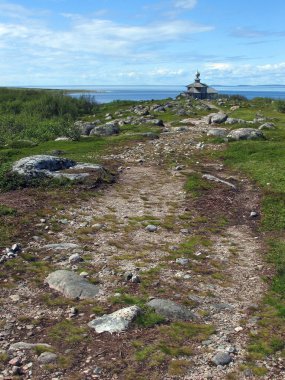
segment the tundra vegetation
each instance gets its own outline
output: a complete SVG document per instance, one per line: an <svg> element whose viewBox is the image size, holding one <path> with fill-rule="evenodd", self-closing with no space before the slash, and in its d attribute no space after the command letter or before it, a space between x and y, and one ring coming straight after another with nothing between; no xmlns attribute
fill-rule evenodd
<svg viewBox="0 0 285 380"><path fill-rule="evenodd" d="M268 372L266 361L275 357L284 360L285 354L285 151L285 101L260 98L251 100L238 96L225 96L210 103L184 99L136 102L117 101L107 104L98 104L90 96L75 99L60 91L16 89L0 89L0 248L5 249L15 242L30 248L14 258L0 264L0 282L4 292L0 299L0 307L7 302L7 298L19 290L25 307L30 295L32 307L38 306L44 313L24 315L20 305L15 317L19 327L12 338L27 341L24 325L34 332L29 336L32 341L43 342L41 337L53 347L38 346L25 357L30 362L45 351L57 353L57 362L40 367L35 363L34 378L48 379L59 373L60 378L82 379L84 367L95 358L101 379L152 379L181 378L191 372L203 346L208 355L207 343L216 332L215 320L211 319L212 310L199 305L201 299L214 300L213 290L216 286L227 291L232 285L231 274L211 251L216 249L216 239L229 245L228 250L232 263L238 262L243 241L228 243L227 227L241 223L242 204L230 207L226 202L235 193L223 193L223 185L203 179L200 173L212 166L223 167L232 182L236 177L247 179L260 198L259 212L251 227L261 243L262 279L266 289L258 303L253 299L249 316L258 322L255 330L246 329L246 354L238 367L228 367L213 378L238 379L248 372L254 378L263 378ZM152 193L141 194L140 202L144 205L144 214L128 216L124 221L116 215L116 203L107 205L105 214L88 213L88 207L79 208L94 199L99 207L105 193L113 185L106 183L96 189L84 184L63 180L38 179L30 181L10 171L13 163L23 157L42 154L57 155L77 161L102 164L113 173L120 172L120 167L125 165L128 152L145 147L151 133L158 136L166 131L183 135L182 125L191 125L191 155L184 155L183 150L161 150L160 139L154 141L157 150L154 159L158 168L175 172L183 183L181 188L186 194L187 204L177 212L177 193L168 199L167 212L161 215L152 209ZM112 292L103 300L71 300L44 287L44 279L63 262L68 263L68 252L42 251L30 244L34 237L47 243L54 243L54 237L66 234L66 226L72 226L74 208L83 220L88 217L90 223L80 223L71 235L83 248L83 261L76 262L74 270L78 273L87 272L90 283L100 285L111 272L113 283L108 285ZM190 119L199 120L218 109L236 119L255 120L251 127L259 127L259 119L274 123L275 127L264 131L266 140L247 140L230 142L223 138L208 136L202 131L196 133ZM82 136L75 121L90 122L99 119L106 122L106 115L113 115L111 119L133 117L135 107L148 108L151 116L163 120L164 127L148 123L122 124L119 134L108 136ZM91 314L95 318L134 304L140 308L141 312L129 331L124 334L112 335L91 333L87 325ZM181 304L195 310L197 321L170 320L148 306L147 301L154 295L158 298L177 298ZM115 236L108 239L108 273L98 266L90 247L97 251L96 238L102 229L108 236ZM214 284L192 297L184 283L191 280L191 275ZM122 269L130 261L139 272L139 283L129 281ZM138 245L129 245L135 233L139 235L141 230L154 238ZM11 358L9 351L3 348L0 352L0 371L5 371ZM128 188L122 190L121 198L126 202L133 195ZM213 192L225 197L215 209ZM239 123L221 125L229 131L242 127ZM134 175L137 189L144 189L145 183ZM168 237L179 235L183 237L172 244ZM173 276L174 272L180 273L186 267L186 277ZM6 316L1 314L0 327L6 326ZM159 233L165 233L157 246L155 240ZM136 157L135 163L138 169L144 164ZM150 225L154 228L154 232L145 232ZM22 284L30 290L29 294L23 291ZM70 140L54 141L63 136ZM165 183L169 182L167 178L157 178ZM156 107L165 107L163 112Z"/></svg>

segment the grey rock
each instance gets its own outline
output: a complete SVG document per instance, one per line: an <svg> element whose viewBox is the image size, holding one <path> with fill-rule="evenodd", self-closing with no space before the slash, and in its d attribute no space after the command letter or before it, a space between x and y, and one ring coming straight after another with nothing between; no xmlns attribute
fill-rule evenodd
<svg viewBox="0 0 285 380"><path fill-rule="evenodd" d="M113 313L108 315L104 315L93 320L87 325L94 329L97 333L108 332L112 333L115 332L120 332L128 329L130 325L139 314L140 314L141 310L138 306L133 306L121 309Z"/></svg>
<svg viewBox="0 0 285 380"><path fill-rule="evenodd" d="M52 348L51 347L49 344L41 343L32 343L22 342L18 342L10 345L9 350L9 351L13 351L20 350L18 351L24 350L28 350L32 349L37 346L43 346L48 348Z"/></svg>
<svg viewBox="0 0 285 380"><path fill-rule="evenodd" d="M228 364L232 362L233 359L232 358L229 354L228 352L219 351L212 359L212 362L217 366L221 365L222 366L228 365Z"/></svg>
<svg viewBox="0 0 285 380"><path fill-rule="evenodd" d="M21 246L18 244L16 243L12 245L11 250L15 253L21 251Z"/></svg>
<svg viewBox="0 0 285 380"><path fill-rule="evenodd" d="M82 262L83 260L81 256L78 253L74 253L74 254L70 256L68 260L70 264L76 264L74 263Z"/></svg>
<svg viewBox="0 0 285 380"><path fill-rule="evenodd" d="M225 122L225 124L231 125L236 124L245 124L248 122L242 119L236 118L230 118L229 116Z"/></svg>
<svg viewBox="0 0 285 380"><path fill-rule="evenodd" d="M59 137L54 140L54 141L58 142L56 141L71 141L71 138L64 136L60 137Z"/></svg>
<svg viewBox="0 0 285 380"><path fill-rule="evenodd" d="M54 363L57 359L57 355L55 353L49 352L43 352L37 359L39 363L43 364L47 364Z"/></svg>
<svg viewBox="0 0 285 380"><path fill-rule="evenodd" d="M141 281L140 277L137 275L133 275L130 281L133 283L140 283Z"/></svg>
<svg viewBox="0 0 285 380"><path fill-rule="evenodd" d="M227 129L223 128L213 128L215 129L210 129L207 134L207 136L224 137L227 135L228 131Z"/></svg>
<svg viewBox="0 0 285 380"><path fill-rule="evenodd" d="M172 320L184 320L184 321L196 319L196 318L195 314L190 311L189 309L170 300L166 299L163 299L155 298L153 299L147 303L147 306L152 307L155 311L156 313L160 314L165 317Z"/></svg>
<svg viewBox="0 0 285 380"><path fill-rule="evenodd" d="M75 125L78 129L81 135L86 136L90 135L90 131L91 133L92 129L94 129L97 124L98 126L98 122L100 123L100 121L89 122L76 121Z"/></svg>
<svg viewBox="0 0 285 380"><path fill-rule="evenodd" d="M259 214L257 212L253 211L250 213L250 217L253 218L259 217L258 216Z"/></svg>
<svg viewBox="0 0 285 380"><path fill-rule="evenodd" d="M29 177L52 176L52 172L58 171L60 170L67 169L76 165L74 161L64 158L46 155L34 155L36 156L31 156L23 158L16 162L12 167L12 171L24 176Z"/></svg>
<svg viewBox="0 0 285 380"><path fill-rule="evenodd" d="M153 225L148 225L146 228L147 231L149 232L153 232L157 231L158 227L157 229L157 226Z"/></svg>
<svg viewBox="0 0 285 380"><path fill-rule="evenodd" d="M116 124L118 123L111 122L98 126L95 127L91 130L90 135L109 136L116 134L118 134L120 131L119 126Z"/></svg>
<svg viewBox="0 0 285 380"><path fill-rule="evenodd" d="M275 129L275 127L276 127L274 123L270 123L268 122L263 124L257 129L261 130L268 129Z"/></svg>
<svg viewBox="0 0 285 380"><path fill-rule="evenodd" d="M81 247L77 244L71 243L55 243L51 244L48 244L43 246L42 249L53 250L72 250L80 248Z"/></svg>
<svg viewBox="0 0 285 380"><path fill-rule="evenodd" d="M154 125L157 126L162 126L163 128L164 124L163 120L159 119L152 119L148 121L150 122L149 123Z"/></svg>
<svg viewBox="0 0 285 380"><path fill-rule="evenodd" d="M183 265L187 265L189 263L189 259L185 258L177 258L176 261L176 263Z"/></svg>
<svg viewBox="0 0 285 380"><path fill-rule="evenodd" d="M236 189L236 186L229 182L214 176L209 174L205 174L201 177L204 179L208 179L207 180L216 182L221 183L234 189Z"/></svg>
<svg viewBox="0 0 285 380"><path fill-rule="evenodd" d="M227 138L230 140L245 140L260 139L264 139L264 135L263 134L260 130L252 128L241 128L231 131L227 136Z"/></svg>
<svg viewBox="0 0 285 380"><path fill-rule="evenodd" d="M211 124L220 124L226 121L228 117L229 116L224 113L218 112L220 113L213 114L211 117Z"/></svg>
<svg viewBox="0 0 285 380"><path fill-rule="evenodd" d="M65 297L73 299L93 299L97 297L99 292L99 286L89 283L86 279L79 275L73 272L65 270L58 270L53 272L47 277L45 281L49 286L51 288L56 290L64 295Z"/></svg>
<svg viewBox="0 0 285 380"><path fill-rule="evenodd" d="M23 371L22 368L19 366L12 366L12 370L11 371L12 375L17 375L15 376L20 375L24 372Z"/></svg>

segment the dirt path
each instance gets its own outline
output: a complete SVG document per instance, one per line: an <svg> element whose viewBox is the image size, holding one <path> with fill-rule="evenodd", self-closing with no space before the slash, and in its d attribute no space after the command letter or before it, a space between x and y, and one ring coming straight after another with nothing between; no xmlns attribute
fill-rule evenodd
<svg viewBox="0 0 285 380"><path fill-rule="evenodd" d="M78 243L86 263L85 269L91 278L97 278L101 285L100 302L112 309L109 298L119 293L122 286L128 287L128 292L134 296L167 298L179 303L189 305L198 318L199 323L213 326L216 332L195 347L192 357L182 357L188 364L184 375L178 375L174 378L187 380L228 379L228 374L238 370L245 359L248 337L257 327L257 320L251 316L265 290L265 285L262 279L263 264L261 259L262 241L254 232L257 221L250 218L250 212L259 208L259 192L244 178L228 172L221 163L208 160L204 154L201 162L195 160L203 144L198 145L209 127L194 118L183 132L166 133L161 135L160 139L138 144L121 152L115 153L105 159L117 159L124 162L118 182L76 207L59 211L57 217L63 223L62 231L49 235L49 243ZM93 336L92 343L99 353L92 357L91 349L81 350L75 370L85 379L99 378L103 380L128 379L133 378L125 370L132 361L129 357L133 340L146 336L145 345L154 340L158 330L146 329L115 336ZM197 199L186 193L184 187L186 176L194 172L200 174L206 172L237 184L237 191L222 184L215 185ZM147 369L147 365L136 369L152 379L171 379L165 366L157 372L153 368ZM218 351L229 352L235 360L226 366L215 366L210 361ZM189 264L181 265L175 259L186 258L178 247L189 242L193 243ZM125 277L130 272L141 277L141 283L126 284ZM270 379L274 370L274 380L283 378L268 364L268 373L263 379ZM57 268L68 266L68 261L59 256L54 256ZM92 375L95 365L104 369L100 376ZM158 229L151 233L145 228L149 225L155 225ZM106 370L112 361L119 369ZM54 320L63 313L58 310L53 313ZM36 242L31 245L34 250L43 244ZM215 146L207 146L206 151L220 149ZM6 312L14 313L12 306L7 305ZM81 315L82 323L91 316ZM242 380L246 375L239 375Z"/></svg>
<svg viewBox="0 0 285 380"><path fill-rule="evenodd" d="M254 207L258 201L253 189L248 188L249 184L239 184L239 193L232 192L233 206L240 209L228 210L228 214L235 213L239 214L238 225L232 220L229 227L223 228L222 235L214 233L207 236L213 244L201 253L208 258L207 263L211 275L199 271L199 263L196 269L176 265L173 261L169 262L169 252L190 238L192 233L188 221L181 218L187 209L187 198L184 190L185 176L181 174L178 167L180 158L190 157L197 148L196 144L208 127L193 119L194 126L188 128L187 132L162 135L159 141L152 141L140 144L111 158L118 158L125 162L118 182L99 197L84 204L78 209L64 211L63 217L75 219L75 224L68 226L60 237L62 241L84 242L92 254L92 260L99 270L100 281L103 285L102 301L115 292L118 285L116 278L118 273L123 276L127 272L144 273L154 268L159 268L154 284L160 283L159 291L166 297L182 302L191 297L195 304L194 312L201 316L202 321L215 327L216 333L199 347L195 356L191 358L192 365L185 379L226 379L226 375L243 363L248 333L254 331L257 321L250 316L250 311L254 309L264 291L265 286L261 278L262 263L260 257L261 243L252 230L249 219L250 207ZM215 353L222 350L232 352L235 359L228 367L214 367L211 363L211 359ZM212 174L225 176L221 166L217 172L217 166L210 164L198 168L203 171L211 169ZM158 229L154 234L145 230L146 224L158 224ZM84 232L84 223L91 220L96 230ZM170 158L175 165L172 170L160 165ZM207 205L209 213L215 213L214 203L221 201L218 197L212 204ZM154 287L148 296L156 296L160 293ZM194 168L181 165L184 172ZM193 209L192 219L197 217L197 210ZM94 250L90 247L88 237L94 244ZM245 201L250 197L250 191L252 196L249 203ZM242 199L244 204L238 203Z"/></svg>

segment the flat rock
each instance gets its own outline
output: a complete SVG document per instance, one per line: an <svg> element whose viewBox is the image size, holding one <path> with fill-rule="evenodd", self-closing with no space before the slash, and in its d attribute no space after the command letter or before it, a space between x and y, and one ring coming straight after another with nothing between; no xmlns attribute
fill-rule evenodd
<svg viewBox="0 0 285 380"><path fill-rule="evenodd" d="M29 179L46 177L51 178L66 178L72 181L83 180L91 175L96 177L97 180L103 180L111 177L111 175L100 165L84 163L76 163L76 162L65 158L49 155L36 155L23 158L15 163L12 168L12 171Z"/></svg>
<svg viewBox="0 0 285 380"><path fill-rule="evenodd" d="M205 174L201 177L204 179L208 179L207 180L216 182L221 183L234 189L236 189L236 186L233 184L229 182L214 176L209 174Z"/></svg>
<svg viewBox="0 0 285 380"><path fill-rule="evenodd" d="M232 362L233 359L232 358L229 354L228 352L219 351L212 359L212 361L216 366L220 365L224 366L227 365Z"/></svg>
<svg viewBox="0 0 285 380"><path fill-rule="evenodd" d="M227 138L230 140L245 140L260 139L264 139L264 135L263 134L260 130L252 128L238 128L240 129L232 130L227 136Z"/></svg>
<svg viewBox="0 0 285 380"><path fill-rule="evenodd" d="M55 243L51 244L48 244L43 246L42 249L53 250L71 250L80 248L81 247L77 244L71 243Z"/></svg>
<svg viewBox="0 0 285 380"><path fill-rule="evenodd" d="M115 332L120 332L126 330L134 320L139 314L142 310L137 306L132 306L130 307L124 308L114 312L108 315L104 315L93 320L89 322L88 326L94 329L97 333L108 332L112 333Z"/></svg>
<svg viewBox="0 0 285 380"><path fill-rule="evenodd" d="M28 350L32 349L37 346L43 346L48 348L52 348L51 347L49 344L43 343L32 343L22 342L18 342L10 345L9 350L9 351L24 350Z"/></svg>
<svg viewBox="0 0 285 380"><path fill-rule="evenodd" d="M71 271L65 270L58 270L51 273L45 280L49 287L63 294L65 297L73 299L93 299L97 297L99 292L99 286L89 283L86 279L79 275Z"/></svg>
<svg viewBox="0 0 285 380"><path fill-rule="evenodd" d="M227 129L223 128L213 128L208 131L207 136L224 137L227 135L228 131Z"/></svg>
<svg viewBox="0 0 285 380"><path fill-rule="evenodd" d="M67 169L76 165L74 161L64 158L54 156L46 155L36 155L27 157L21 159L14 164L12 168L12 171L24 176L29 177L37 177L45 175L46 176L52 176L52 172Z"/></svg>
<svg viewBox="0 0 285 380"><path fill-rule="evenodd" d="M196 319L196 318L195 314L190 311L189 309L170 300L166 299L161 299L155 298L148 302L147 305L155 310L155 312L169 319L174 320L184 320L184 321Z"/></svg>

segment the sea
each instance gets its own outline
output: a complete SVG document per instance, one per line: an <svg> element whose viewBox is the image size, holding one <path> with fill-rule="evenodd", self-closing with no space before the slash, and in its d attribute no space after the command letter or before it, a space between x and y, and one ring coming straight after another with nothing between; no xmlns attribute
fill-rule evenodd
<svg viewBox="0 0 285 380"><path fill-rule="evenodd" d="M81 96L85 96L99 103L108 103L117 100L133 100L137 101L150 100L159 100L169 98L174 98L187 89L185 86L170 85L140 86L136 86L118 85L114 86L108 85L97 86L87 85L82 86L78 85L72 86L36 86L43 88L68 90L69 95L78 99ZM217 85L213 85L219 94L236 95L240 95L244 96L248 99L252 99L256 97L263 97L275 99L285 99L285 85L259 85L255 86L251 85L227 86Z"/></svg>

